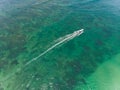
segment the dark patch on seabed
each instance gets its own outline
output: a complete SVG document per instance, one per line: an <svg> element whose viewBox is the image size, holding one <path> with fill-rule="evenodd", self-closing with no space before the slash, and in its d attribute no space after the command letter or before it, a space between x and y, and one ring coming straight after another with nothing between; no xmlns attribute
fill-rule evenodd
<svg viewBox="0 0 120 90"><path fill-rule="evenodd" d="M120 53L120 35L119 31L120 25L120 9L119 0L112 1L106 0L59 0L61 1L55 0L39 0L41 1L33 0L1 0L0 3L0 90L84 90L114 90L108 86L111 86L119 90L120 88L118 85L113 82L109 82L109 74L113 72L107 70L109 69L103 70L102 66L107 65L109 66L108 62L115 61L119 62L119 58L117 59L110 59ZM64 39L58 39L77 30L83 28L85 29L83 34L60 45L51 50L47 53L39 58L35 61L26 66L25 65L26 63L39 55L49 48L56 44L56 41L59 42ZM101 84L102 81L101 78L104 78L104 82L108 80L107 87ZM115 67L118 69L120 68L115 64L110 67ZM103 71L102 74L99 74L99 71ZM114 78L116 74L115 74L110 78ZM107 79L104 77L108 75ZM118 83L117 78L115 82Z"/></svg>

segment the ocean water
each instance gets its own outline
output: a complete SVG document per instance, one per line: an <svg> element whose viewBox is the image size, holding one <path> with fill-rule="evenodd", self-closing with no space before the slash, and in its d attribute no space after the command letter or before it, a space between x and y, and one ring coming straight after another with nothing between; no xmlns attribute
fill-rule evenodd
<svg viewBox="0 0 120 90"><path fill-rule="evenodd" d="M119 87L120 79L119 80L120 73L119 71L120 67L120 0L0 0L0 90L120 90L120 85ZM83 28L85 33L73 38L69 38L67 41L60 43L62 41L66 38L72 33ZM51 48L46 54L40 55L53 46L55 46L52 50ZM56 42L61 44L56 46ZM33 60L30 64L26 64L32 60Z"/></svg>

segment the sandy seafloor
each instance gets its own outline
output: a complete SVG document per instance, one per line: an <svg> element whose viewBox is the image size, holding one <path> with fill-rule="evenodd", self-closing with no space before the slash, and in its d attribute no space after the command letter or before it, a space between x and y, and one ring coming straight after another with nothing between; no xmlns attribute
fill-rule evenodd
<svg viewBox="0 0 120 90"><path fill-rule="evenodd" d="M120 90L120 29L120 0L0 0L0 90ZM43 52L55 44L55 42L57 39L75 31L82 28L85 29L83 34L73 39L58 46L33 62L26 66L25 65L26 63L36 57Z"/></svg>

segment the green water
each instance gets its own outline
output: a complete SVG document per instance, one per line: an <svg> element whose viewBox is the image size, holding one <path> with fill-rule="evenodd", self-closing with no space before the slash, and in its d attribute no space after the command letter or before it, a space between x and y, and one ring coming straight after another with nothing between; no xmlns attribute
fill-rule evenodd
<svg viewBox="0 0 120 90"><path fill-rule="evenodd" d="M120 73L119 71L120 67L120 0L58 0L1 0L0 3L0 90L120 90L120 85L119 87L120 79L119 80ZM69 41L58 46L27 66L25 68L24 66L26 63L39 55L49 48L54 45L56 40L81 28L83 28L85 33Z"/></svg>

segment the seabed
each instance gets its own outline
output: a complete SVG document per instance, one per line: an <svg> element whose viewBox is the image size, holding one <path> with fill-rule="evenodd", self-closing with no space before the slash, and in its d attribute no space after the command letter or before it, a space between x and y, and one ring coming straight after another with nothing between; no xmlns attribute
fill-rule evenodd
<svg viewBox="0 0 120 90"><path fill-rule="evenodd" d="M0 90L120 90L120 85L119 87L120 79L119 80L120 73L120 30L120 0L38 0L0 0ZM83 28L85 32L80 35L76 36L75 31L82 29ZM41 54L47 50L50 51L39 57L38 57ZM54 48L50 49L48 48L55 46ZM33 59L37 57L39 58L34 60ZM34 61L30 62L32 59ZM29 62L31 63L27 64Z"/></svg>

